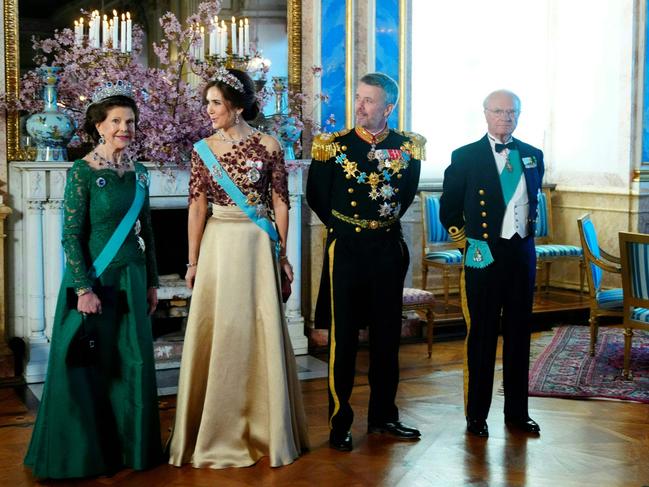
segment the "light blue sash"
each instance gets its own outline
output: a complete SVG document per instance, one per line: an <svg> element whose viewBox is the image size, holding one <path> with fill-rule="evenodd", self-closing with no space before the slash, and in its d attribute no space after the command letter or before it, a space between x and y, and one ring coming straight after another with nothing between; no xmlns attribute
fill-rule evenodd
<svg viewBox="0 0 649 487"><path fill-rule="evenodd" d="M256 207L248 204L246 197L240 189L230 178L217 159L205 140L201 140L194 144L194 148L208 168L212 176L215 180L242 211L258 226L267 233L276 246L275 250L277 255L279 255L279 235L272 221L263 215L258 214Z"/></svg>
<svg viewBox="0 0 649 487"><path fill-rule="evenodd" d="M92 267L88 273L91 278L99 278L112 261L121 246L132 229L143 205L148 184L148 177L145 171L136 168L135 181L135 195L131 206L102 250L93 263Z"/></svg>

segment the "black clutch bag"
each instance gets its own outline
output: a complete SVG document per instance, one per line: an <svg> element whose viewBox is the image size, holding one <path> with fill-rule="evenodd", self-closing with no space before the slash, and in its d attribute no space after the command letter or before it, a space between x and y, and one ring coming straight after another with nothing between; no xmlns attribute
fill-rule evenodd
<svg viewBox="0 0 649 487"><path fill-rule="evenodd" d="M287 275L284 270L281 270L281 291L283 304L287 302L290 296L292 291L291 287L291 283L289 280Z"/></svg>
<svg viewBox="0 0 649 487"><path fill-rule="evenodd" d="M90 326L88 317L82 315L82 323L71 341L68 348L66 356L66 365L73 367L88 367L94 365L97 361L98 344L96 331Z"/></svg>

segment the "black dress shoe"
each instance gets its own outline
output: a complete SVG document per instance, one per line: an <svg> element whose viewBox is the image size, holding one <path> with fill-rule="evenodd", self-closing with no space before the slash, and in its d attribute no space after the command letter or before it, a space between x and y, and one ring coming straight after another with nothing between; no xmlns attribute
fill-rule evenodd
<svg viewBox="0 0 649 487"><path fill-rule="evenodd" d="M397 421L398 422L390 422L371 424L368 425L368 433L387 433L400 439L411 440L418 439L421 435L420 431L415 428L407 426L402 423Z"/></svg>
<svg viewBox="0 0 649 487"><path fill-rule="evenodd" d="M540 433L540 426L535 421L528 417L520 419L512 418L505 418L505 424L509 427L515 428L528 433L536 434Z"/></svg>
<svg viewBox="0 0 649 487"><path fill-rule="evenodd" d="M352 436L350 431L337 432L333 430L330 432L329 443L330 447L339 451L346 452L352 451Z"/></svg>
<svg viewBox="0 0 649 487"><path fill-rule="evenodd" d="M482 420L467 418L467 432L479 437L489 437L488 427L486 421L487 420Z"/></svg>

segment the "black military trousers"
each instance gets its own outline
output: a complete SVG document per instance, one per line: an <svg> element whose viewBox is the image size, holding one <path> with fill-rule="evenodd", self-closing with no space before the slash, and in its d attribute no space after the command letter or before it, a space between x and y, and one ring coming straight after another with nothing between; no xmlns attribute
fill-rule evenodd
<svg viewBox="0 0 649 487"><path fill-rule="evenodd" d="M398 411L395 400L399 378L398 354L400 338L403 283L409 260L408 250L404 242L398 238L372 240L351 237L330 238L327 245L330 280L331 318L329 336L329 427L337 431L346 431L350 429L353 419L353 412L349 402L354 381L359 328L369 326L370 365L369 372L370 398L368 416L369 423L398 421Z"/></svg>
<svg viewBox="0 0 649 487"><path fill-rule="evenodd" d="M517 234L511 239L500 239L490 248L495 261L486 268L478 269L465 266L464 273L463 307L468 331L466 341L465 374L465 412L468 418L483 420L487 418L491 402L498 335L502 330L503 340L503 377L505 398L504 413L508 418L526 418L528 414L528 378L532 307L536 267L536 259L533 236L521 239Z"/></svg>

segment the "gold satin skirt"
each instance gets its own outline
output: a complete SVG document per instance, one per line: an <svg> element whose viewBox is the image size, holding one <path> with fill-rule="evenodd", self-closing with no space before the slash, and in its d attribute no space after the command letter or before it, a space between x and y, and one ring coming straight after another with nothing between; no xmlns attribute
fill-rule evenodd
<svg viewBox="0 0 649 487"><path fill-rule="evenodd" d="M272 467L290 464L308 447L307 428L294 356L284 316L278 271L271 238L236 207L213 206L213 216L208 220L202 239L195 282L183 348L175 422L170 444L170 464L177 466L190 462L196 468L248 467L267 455Z"/></svg>

